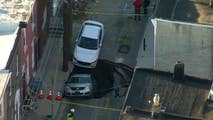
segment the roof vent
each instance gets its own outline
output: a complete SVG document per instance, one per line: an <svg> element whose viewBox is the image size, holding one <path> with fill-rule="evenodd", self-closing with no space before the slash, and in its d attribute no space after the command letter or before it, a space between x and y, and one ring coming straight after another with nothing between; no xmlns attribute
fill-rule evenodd
<svg viewBox="0 0 213 120"><path fill-rule="evenodd" d="M174 80L183 81L184 79L184 63L182 63L182 62L178 60L178 62L177 60L174 68Z"/></svg>

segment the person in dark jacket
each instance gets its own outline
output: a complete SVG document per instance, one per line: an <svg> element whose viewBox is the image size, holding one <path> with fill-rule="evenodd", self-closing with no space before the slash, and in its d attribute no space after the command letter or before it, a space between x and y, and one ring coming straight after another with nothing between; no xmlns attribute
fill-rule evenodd
<svg viewBox="0 0 213 120"><path fill-rule="evenodd" d="M144 0L143 4L144 2L143 6L145 18L147 15L147 7L149 6L150 2L150 0Z"/></svg>
<svg viewBox="0 0 213 120"><path fill-rule="evenodd" d="M135 20L137 20L137 17L139 21L141 18L140 19L141 15L141 10L142 2L139 0L134 0L133 5L134 5L135 13Z"/></svg>

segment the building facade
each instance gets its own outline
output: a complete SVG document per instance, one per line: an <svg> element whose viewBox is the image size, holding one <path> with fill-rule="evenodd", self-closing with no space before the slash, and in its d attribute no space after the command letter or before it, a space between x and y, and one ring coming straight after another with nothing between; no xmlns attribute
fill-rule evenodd
<svg viewBox="0 0 213 120"><path fill-rule="evenodd" d="M29 80L33 80L37 71L38 64L41 57L43 50L45 42L46 44L48 29L48 16L47 11L48 9L47 4L47 0L41 0L43 1L36 0L33 5L30 15L25 28L22 28L21 37L21 58L22 74L23 72L25 78L24 85L25 86L24 95L28 94L29 96L31 91L30 90L29 85L31 81Z"/></svg>
<svg viewBox="0 0 213 120"><path fill-rule="evenodd" d="M5 87L6 89L3 95L2 104L2 120L14 120L16 117L16 120L19 120L19 116L21 113L20 109L22 97L21 90L22 92L22 80L21 67L20 48L20 32L21 34L20 28L17 33L17 38L16 36L15 42L8 61L5 69L9 71L11 73L8 83Z"/></svg>
<svg viewBox="0 0 213 120"><path fill-rule="evenodd" d="M33 96L35 99L35 93L32 97L32 91L30 87L30 83L34 83L32 81L36 74L38 69L39 61L42 55L43 50L48 36L49 17L48 12L48 4L47 0L43 0L41 1L37 0L28 7L33 7L30 9L31 13L27 17L26 21L20 22L19 28L13 49L10 54L9 60L8 60L6 68L8 70L12 73L8 83L2 100L4 104L2 106L2 120L21 120L26 111L24 107L27 96L28 97L33 100Z"/></svg>

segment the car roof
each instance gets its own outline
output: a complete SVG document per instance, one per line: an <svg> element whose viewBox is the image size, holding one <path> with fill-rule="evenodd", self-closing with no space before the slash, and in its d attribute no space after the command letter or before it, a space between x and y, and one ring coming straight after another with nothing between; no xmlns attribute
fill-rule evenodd
<svg viewBox="0 0 213 120"><path fill-rule="evenodd" d="M100 32L101 28L97 26L93 25L88 25L86 24L83 29L82 36L94 39L98 39L99 37Z"/></svg>

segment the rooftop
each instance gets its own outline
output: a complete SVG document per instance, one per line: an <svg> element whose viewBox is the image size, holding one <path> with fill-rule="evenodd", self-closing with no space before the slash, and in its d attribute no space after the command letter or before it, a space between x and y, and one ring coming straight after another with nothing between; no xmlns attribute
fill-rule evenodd
<svg viewBox="0 0 213 120"><path fill-rule="evenodd" d="M210 111L206 113L205 112L205 107L209 92L212 83L210 80L206 79L201 79L199 78L186 75L184 76L184 80L173 80L173 74L169 72L158 71L150 69L136 69L134 74L129 93L127 97L126 104L126 106L131 106L131 107L140 111L151 112L152 108L152 104L151 104L147 101L151 100L152 102L155 93L158 93L160 96L160 105L164 108L166 108L164 113L175 115L187 116L188 117L202 118L204 113L205 118L213 119L212 115L213 111ZM211 112L210 116L207 114Z"/></svg>
<svg viewBox="0 0 213 120"><path fill-rule="evenodd" d="M82 36L91 38L96 39L98 39L99 36L98 36L100 32L100 27L95 26L91 25L85 25L82 35Z"/></svg>
<svg viewBox="0 0 213 120"><path fill-rule="evenodd" d="M185 22L172 21L168 20L155 18L148 21L144 39L139 50L137 59L137 63L136 68L150 68L162 71L166 71L173 72L173 66L176 60L182 60L185 64L185 73L188 75L213 80L213 26L210 25L196 24ZM144 51L144 45L147 48ZM146 43L144 42L146 38Z"/></svg>
<svg viewBox="0 0 213 120"><path fill-rule="evenodd" d="M155 49L156 53L155 54L156 57L155 62L155 69L157 69L163 71L173 71L173 63L175 63L175 61L179 59L185 63L185 70L187 75L213 80L213 30L213 26L208 25L194 24L183 22L172 21L160 19L155 19L157 23L155 45L156 45Z"/></svg>

